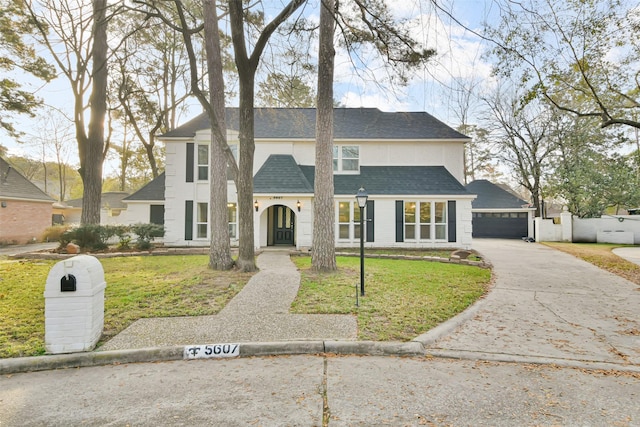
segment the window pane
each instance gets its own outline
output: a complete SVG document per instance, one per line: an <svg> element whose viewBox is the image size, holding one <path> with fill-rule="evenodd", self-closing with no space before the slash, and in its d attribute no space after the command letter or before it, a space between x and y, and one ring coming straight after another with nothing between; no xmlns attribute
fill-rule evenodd
<svg viewBox="0 0 640 427"><path fill-rule="evenodd" d="M342 239L349 239L349 225L347 224L340 224L339 227L339 238Z"/></svg>
<svg viewBox="0 0 640 427"><path fill-rule="evenodd" d="M354 238L359 240L360 238L360 225L361 224L357 223L355 224L354 225Z"/></svg>
<svg viewBox="0 0 640 427"><path fill-rule="evenodd" d="M414 202L406 202L405 205L405 223L415 223L416 221L416 203Z"/></svg>
<svg viewBox="0 0 640 427"><path fill-rule="evenodd" d="M208 212L208 204L206 203L198 203L198 207L197 222L207 222Z"/></svg>
<svg viewBox="0 0 640 427"><path fill-rule="evenodd" d="M438 223L445 223L446 221L446 203L444 202L436 202L435 205L435 222Z"/></svg>
<svg viewBox="0 0 640 427"><path fill-rule="evenodd" d="M346 222L350 222L350 203L348 202L340 202L339 205L339 222L342 223Z"/></svg>
<svg viewBox="0 0 640 427"><path fill-rule="evenodd" d="M360 221L360 209L357 203L353 203L353 221L359 223Z"/></svg>
<svg viewBox="0 0 640 427"><path fill-rule="evenodd" d="M229 230L230 238L236 238L236 224L229 224Z"/></svg>
<svg viewBox="0 0 640 427"><path fill-rule="evenodd" d="M435 228L436 234L435 238L441 240L446 239L446 226L444 225L436 225Z"/></svg>
<svg viewBox="0 0 640 427"><path fill-rule="evenodd" d="M208 180L208 167L206 166L199 166L198 169L198 180Z"/></svg>
<svg viewBox="0 0 640 427"><path fill-rule="evenodd" d="M405 238L408 239L415 239L415 225L405 225Z"/></svg>
<svg viewBox="0 0 640 427"><path fill-rule="evenodd" d="M236 204L234 203L229 203L228 206L228 222L235 223L236 221Z"/></svg>
<svg viewBox="0 0 640 427"><path fill-rule="evenodd" d="M359 147L357 146L343 146L342 149L342 155L343 159L358 159L359 157Z"/></svg>
<svg viewBox="0 0 640 427"><path fill-rule="evenodd" d="M430 223L431 221L431 203L429 202L421 202L420 205L420 222L423 223Z"/></svg>
<svg viewBox="0 0 640 427"><path fill-rule="evenodd" d="M197 229L197 237L200 238L206 238L207 236L207 225L206 223L204 224L198 224Z"/></svg>
<svg viewBox="0 0 640 427"><path fill-rule="evenodd" d="M420 228L420 239L423 240L430 240L431 238L431 233L430 235L431 227L430 225L421 225Z"/></svg>
<svg viewBox="0 0 640 427"><path fill-rule="evenodd" d="M201 165L208 165L208 146L206 145L198 145L198 164Z"/></svg>
<svg viewBox="0 0 640 427"><path fill-rule="evenodd" d="M358 169L358 165L359 161L357 160L343 160L343 164L342 162L344 172L345 171L357 171Z"/></svg>

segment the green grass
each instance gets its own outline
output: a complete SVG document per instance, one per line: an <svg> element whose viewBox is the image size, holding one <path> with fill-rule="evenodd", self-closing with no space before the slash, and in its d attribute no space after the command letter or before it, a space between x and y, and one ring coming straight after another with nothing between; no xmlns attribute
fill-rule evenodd
<svg viewBox="0 0 640 427"><path fill-rule="evenodd" d="M107 286L105 293L105 322L103 342L121 331L134 321L142 317L185 316L216 314L234 296L239 292L252 275L247 273L211 271L207 267L208 257L204 255L170 256L108 258L100 260L104 269ZM43 294L48 274L56 261L42 261L24 260L18 261L0 260L0 358L40 355L44 353L44 299Z"/></svg>
<svg viewBox="0 0 640 427"><path fill-rule="evenodd" d="M489 270L471 266L409 260L365 259L365 297L360 299L360 307L355 307L356 287L360 283L359 268L360 258L348 257L337 257L338 272L329 274L317 274L310 269L311 258L307 257L295 257L294 261L301 271L302 278L300 291L292 306L292 313L310 313L356 314L358 324L358 340L405 341L412 339L462 311L486 293L491 275Z"/></svg>

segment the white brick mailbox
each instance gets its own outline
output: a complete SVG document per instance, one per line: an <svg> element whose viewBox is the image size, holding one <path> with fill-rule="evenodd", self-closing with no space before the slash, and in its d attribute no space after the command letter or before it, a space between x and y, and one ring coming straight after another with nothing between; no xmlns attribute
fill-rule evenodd
<svg viewBox="0 0 640 427"><path fill-rule="evenodd" d="M45 347L49 353L72 353L92 350L100 338L103 330L104 320L104 291L106 287L103 267L97 258L87 255L79 255L72 258L59 262L50 270L47 280L44 293L45 303Z"/></svg>

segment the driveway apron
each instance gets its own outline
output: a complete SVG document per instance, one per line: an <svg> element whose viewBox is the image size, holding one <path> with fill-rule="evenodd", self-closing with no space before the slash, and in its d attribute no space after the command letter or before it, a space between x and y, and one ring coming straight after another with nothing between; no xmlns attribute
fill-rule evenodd
<svg viewBox="0 0 640 427"><path fill-rule="evenodd" d="M431 345L432 349L460 352L506 355L628 364L640 364L640 290L637 285L565 253L537 243L527 243L515 240L476 239L472 245L493 265L494 285L488 295L470 310L471 318Z"/></svg>

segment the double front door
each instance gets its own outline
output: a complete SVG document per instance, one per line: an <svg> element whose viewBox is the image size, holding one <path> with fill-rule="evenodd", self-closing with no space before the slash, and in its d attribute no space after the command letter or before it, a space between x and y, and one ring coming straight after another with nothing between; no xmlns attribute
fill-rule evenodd
<svg viewBox="0 0 640 427"><path fill-rule="evenodd" d="M295 216L292 210L285 206L280 205L272 206L273 234L273 245L294 245L295 227Z"/></svg>

